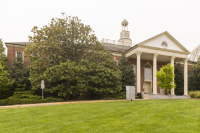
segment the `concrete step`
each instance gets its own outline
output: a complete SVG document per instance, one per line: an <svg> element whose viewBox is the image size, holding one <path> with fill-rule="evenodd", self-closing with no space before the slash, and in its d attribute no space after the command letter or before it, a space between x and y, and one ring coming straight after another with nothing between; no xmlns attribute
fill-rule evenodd
<svg viewBox="0 0 200 133"><path fill-rule="evenodd" d="M167 95L155 94L143 94L143 99L171 99L170 96L171 95ZM191 97L184 95L180 96L172 95L172 99L188 99Z"/></svg>

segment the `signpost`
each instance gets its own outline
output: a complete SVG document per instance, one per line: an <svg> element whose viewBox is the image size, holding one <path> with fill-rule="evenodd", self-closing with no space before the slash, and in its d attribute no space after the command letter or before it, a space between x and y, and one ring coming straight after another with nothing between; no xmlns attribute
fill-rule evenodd
<svg viewBox="0 0 200 133"><path fill-rule="evenodd" d="M45 88L44 80L41 80L41 84L42 94L42 99L44 99L44 96L43 91Z"/></svg>

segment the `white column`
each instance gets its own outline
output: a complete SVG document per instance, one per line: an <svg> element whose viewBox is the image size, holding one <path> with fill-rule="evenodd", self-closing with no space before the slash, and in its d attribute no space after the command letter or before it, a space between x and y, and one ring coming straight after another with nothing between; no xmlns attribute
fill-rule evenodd
<svg viewBox="0 0 200 133"><path fill-rule="evenodd" d="M177 57L173 56L171 58L171 66L174 67L174 59ZM173 87L171 92L173 96L175 94L174 89ZM174 83L174 78L173 80L173 85ZM174 75L174 70L173 73Z"/></svg>
<svg viewBox="0 0 200 133"><path fill-rule="evenodd" d="M184 61L184 95L188 95L188 68L187 63L188 59L186 58Z"/></svg>
<svg viewBox="0 0 200 133"><path fill-rule="evenodd" d="M141 51L137 51L136 53L137 57L137 93L141 93L141 89L140 84L141 86L140 80L141 82L140 75L141 70L140 65L140 56L142 52Z"/></svg>
<svg viewBox="0 0 200 133"><path fill-rule="evenodd" d="M154 54L153 57L153 94L157 94L157 77L154 75L156 75L157 65L157 58L158 54Z"/></svg>

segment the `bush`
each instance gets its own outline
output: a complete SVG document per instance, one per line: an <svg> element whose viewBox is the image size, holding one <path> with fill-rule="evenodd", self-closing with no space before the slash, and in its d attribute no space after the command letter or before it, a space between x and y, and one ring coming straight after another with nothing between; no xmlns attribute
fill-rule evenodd
<svg viewBox="0 0 200 133"><path fill-rule="evenodd" d="M191 93L190 96L191 98L195 98L195 94L193 93Z"/></svg>
<svg viewBox="0 0 200 133"><path fill-rule="evenodd" d="M184 74L183 67L180 63L179 61L177 65L176 63L174 67L175 67L174 73L175 75L174 82L176 85L175 94L178 95L183 95L184 93Z"/></svg>
<svg viewBox="0 0 200 133"><path fill-rule="evenodd" d="M122 99L126 99L126 92L121 92L113 94L109 94L101 95L100 98L102 100L109 100Z"/></svg>
<svg viewBox="0 0 200 133"><path fill-rule="evenodd" d="M190 90L189 95L191 98L195 98L200 99L200 91L191 91Z"/></svg>
<svg viewBox="0 0 200 133"><path fill-rule="evenodd" d="M121 92L113 94L101 95L103 96L99 99L104 100L111 100L122 99L126 99L126 92ZM137 96L135 96L135 99L139 99L139 97Z"/></svg>
<svg viewBox="0 0 200 133"><path fill-rule="evenodd" d="M52 102L57 102L64 101L64 100L60 98L48 97L44 99L40 98L42 97L38 95L36 95L34 91L16 91L13 96L9 97L9 98L4 100L0 100L0 105L8 105L23 104L39 103Z"/></svg>

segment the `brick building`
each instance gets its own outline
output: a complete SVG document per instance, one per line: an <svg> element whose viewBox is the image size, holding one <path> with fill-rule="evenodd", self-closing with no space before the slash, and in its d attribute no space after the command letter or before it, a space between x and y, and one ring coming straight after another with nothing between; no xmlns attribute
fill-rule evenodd
<svg viewBox="0 0 200 133"><path fill-rule="evenodd" d="M146 40L138 44L132 44L132 40L130 38L130 31L128 31L128 23L125 19L122 23L122 31L120 34L120 40L116 41L106 39L102 39L101 43L107 49L111 51L116 64L118 64L121 57L123 51L125 52L128 59L133 66L136 74L136 89L138 94L145 93L162 94L166 94L164 89L160 88L156 85L157 81L156 77L154 75L156 74L156 70L160 70L160 68L164 65L171 63L174 67L174 63L180 61L184 64L184 95L188 95L188 67L190 68L194 63L188 60L188 55L191 53L180 43L171 35L166 31L153 37ZM30 62L29 58L24 58L24 50L23 45L31 42L6 42L7 49L8 63L9 67L11 65L14 58L18 56L21 56L23 60L25 65L28 66ZM172 93L174 94L174 90Z"/></svg>

